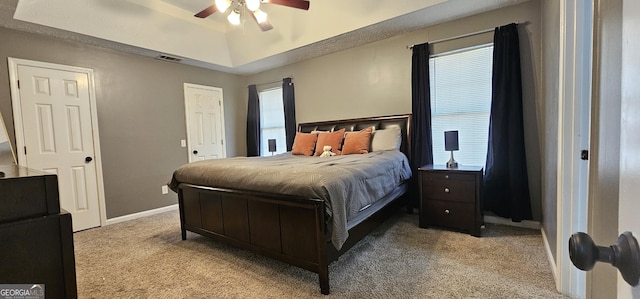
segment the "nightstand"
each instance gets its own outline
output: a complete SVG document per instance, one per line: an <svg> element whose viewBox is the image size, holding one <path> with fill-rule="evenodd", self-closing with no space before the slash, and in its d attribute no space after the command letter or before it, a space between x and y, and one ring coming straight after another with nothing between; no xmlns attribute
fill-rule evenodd
<svg viewBox="0 0 640 299"><path fill-rule="evenodd" d="M480 229L483 223L483 214L481 205L482 199L483 168L478 166L462 166L455 168L448 168L444 165L426 165L419 168L420 205L419 226L424 229L433 226L442 227L465 232L477 237L481 236Z"/></svg>

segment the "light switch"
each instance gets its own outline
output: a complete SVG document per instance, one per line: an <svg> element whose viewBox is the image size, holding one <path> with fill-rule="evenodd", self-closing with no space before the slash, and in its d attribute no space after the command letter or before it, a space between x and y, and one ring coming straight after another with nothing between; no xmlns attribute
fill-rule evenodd
<svg viewBox="0 0 640 299"><path fill-rule="evenodd" d="M162 194L168 194L168 187L167 185L163 185L161 189L162 189Z"/></svg>
<svg viewBox="0 0 640 299"><path fill-rule="evenodd" d="M182 139L181 142L181 147L186 147L186 140Z"/></svg>

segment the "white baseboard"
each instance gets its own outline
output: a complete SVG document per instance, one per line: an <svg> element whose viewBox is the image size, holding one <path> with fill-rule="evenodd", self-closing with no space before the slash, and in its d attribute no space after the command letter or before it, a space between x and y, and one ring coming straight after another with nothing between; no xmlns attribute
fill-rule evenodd
<svg viewBox="0 0 640 299"><path fill-rule="evenodd" d="M557 289L560 293L560 287L559 289L560 284L558 275L557 274L557 268L556 263L553 257L546 233L544 229L544 227L540 228L543 240L543 243L548 259L552 272L556 287L556 291Z"/></svg>
<svg viewBox="0 0 640 299"><path fill-rule="evenodd" d="M487 223L506 225L512 226L532 229L536 229L537 230L541 228L541 225L539 221L524 220L520 222L514 222L509 219L495 216L488 215L484 215L484 222Z"/></svg>
<svg viewBox="0 0 640 299"><path fill-rule="evenodd" d="M169 211L176 210L180 207L177 203L173 205L167 206L155 209L145 211L112 218L106 220L106 225L109 225L140 218Z"/></svg>

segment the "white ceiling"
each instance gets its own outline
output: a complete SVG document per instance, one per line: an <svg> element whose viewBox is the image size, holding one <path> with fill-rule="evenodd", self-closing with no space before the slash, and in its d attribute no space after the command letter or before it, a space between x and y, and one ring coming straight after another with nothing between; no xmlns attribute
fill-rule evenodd
<svg viewBox="0 0 640 299"><path fill-rule="evenodd" d="M261 9L268 13L273 30L262 32L252 19L247 19L243 26L229 25L224 15L218 12L205 19L194 18L193 14L212 4L211 0L3 0L0 3L0 26L25 31L38 33L66 40L70 40L130 53L154 57L163 54L183 59L182 63L238 74L252 74L291 63L339 51L423 28L446 21L506 6L524 2L529 0L310 0L310 10L306 11L272 4L263 4Z"/></svg>

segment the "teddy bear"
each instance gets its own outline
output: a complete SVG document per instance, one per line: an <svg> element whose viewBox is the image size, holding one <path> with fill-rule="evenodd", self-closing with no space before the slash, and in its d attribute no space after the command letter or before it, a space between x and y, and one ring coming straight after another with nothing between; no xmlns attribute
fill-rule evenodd
<svg viewBox="0 0 640 299"><path fill-rule="evenodd" d="M332 147L329 145L325 145L323 148L323 153L319 156L322 157L328 157L336 155L336 154L331 151Z"/></svg>

